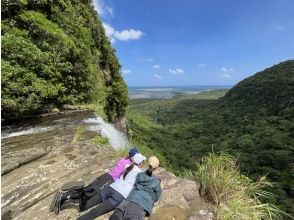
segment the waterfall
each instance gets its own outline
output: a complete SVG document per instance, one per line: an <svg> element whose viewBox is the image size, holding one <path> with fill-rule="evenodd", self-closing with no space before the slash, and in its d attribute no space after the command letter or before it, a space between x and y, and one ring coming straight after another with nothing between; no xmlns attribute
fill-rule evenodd
<svg viewBox="0 0 294 220"><path fill-rule="evenodd" d="M6 142L13 143L14 138L21 136L27 136L28 141L31 135L43 134L48 133L48 137L55 138L63 138L64 132L68 128L73 128L77 126L84 126L86 130L101 134L102 137L107 138L111 146L115 149L119 149L126 148L130 147L127 137L124 133L116 129L113 124L108 123L104 121L101 117L96 114L92 112L78 112L80 113L67 114L48 117L38 117L30 121L26 121L22 123L5 126L1 128L1 139ZM39 142L42 142L44 135L36 138L40 138ZM57 129L61 130L57 135L54 131ZM54 133L55 137L51 137L53 134Z"/></svg>
<svg viewBox="0 0 294 220"><path fill-rule="evenodd" d="M109 142L113 148L118 149L126 148L130 147L130 143L129 143L126 135L120 131L115 128L113 124L107 123L100 117L97 114L95 118L84 119L83 122L89 124L88 129L91 131L98 132L102 135L101 136L106 138L110 141Z"/></svg>

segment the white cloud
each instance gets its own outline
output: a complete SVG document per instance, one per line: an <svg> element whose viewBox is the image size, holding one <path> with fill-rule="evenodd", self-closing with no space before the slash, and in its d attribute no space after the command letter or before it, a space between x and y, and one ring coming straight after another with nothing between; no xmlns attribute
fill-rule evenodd
<svg viewBox="0 0 294 220"><path fill-rule="evenodd" d="M124 29L126 30L119 31L115 31L114 35L116 39L123 41L133 40L137 40L140 39L143 34L143 32L139 30L129 29Z"/></svg>
<svg viewBox="0 0 294 220"><path fill-rule="evenodd" d="M107 23L103 23L103 26L106 32L107 36L112 36L115 32L114 28L108 24Z"/></svg>
<svg viewBox="0 0 294 220"><path fill-rule="evenodd" d="M206 64L201 63L197 65L199 66L197 67L204 68L206 67Z"/></svg>
<svg viewBox="0 0 294 220"><path fill-rule="evenodd" d="M157 69L161 68L160 67L160 65L156 65L158 64L154 65L153 64L152 68Z"/></svg>
<svg viewBox="0 0 294 220"><path fill-rule="evenodd" d="M180 75L184 74L184 71L182 69L178 68L176 69L169 69L169 72L174 75Z"/></svg>
<svg viewBox="0 0 294 220"><path fill-rule="evenodd" d="M114 16L113 8L110 7L105 1L106 0L94 0L94 6L95 8L98 13L98 15L102 16L111 15L109 16Z"/></svg>
<svg viewBox="0 0 294 220"><path fill-rule="evenodd" d="M126 74L131 74L133 72L129 69L123 69L122 72L123 74L128 75Z"/></svg>
<svg viewBox="0 0 294 220"><path fill-rule="evenodd" d="M132 40L138 40L143 34L144 33L139 30L130 29L128 31L127 29L120 31L115 30L112 26L106 23L103 23L103 27L105 28L106 34L109 38L112 43L113 43L117 40L125 41Z"/></svg>
<svg viewBox="0 0 294 220"><path fill-rule="evenodd" d="M114 37L113 36L115 32L115 30L112 26L108 25L110 24L102 23L105 30L106 34L109 38L112 44L113 43L116 41Z"/></svg>
<svg viewBox="0 0 294 220"><path fill-rule="evenodd" d="M160 80L163 78L163 77L157 74L154 74L154 77Z"/></svg>
<svg viewBox="0 0 294 220"><path fill-rule="evenodd" d="M220 77L221 78L231 78L232 76L233 71L234 73L234 69L232 68L228 68L222 67L221 69L221 73L222 73Z"/></svg>
<svg viewBox="0 0 294 220"><path fill-rule="evenodd" d="M232 68L228 68L222 67L221 70L221 72L226 73L231 73L235 70Z"/></svg>

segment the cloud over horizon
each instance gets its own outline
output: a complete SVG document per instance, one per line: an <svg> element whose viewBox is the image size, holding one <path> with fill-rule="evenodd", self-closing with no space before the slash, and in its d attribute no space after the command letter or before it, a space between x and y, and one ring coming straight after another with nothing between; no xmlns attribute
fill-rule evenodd
<svg viewBox="0 0 294 220"><path fill-rule="evenodd" d="M154 77L160 80L163 78L163 77L157 74L154 74Z"/></svg>
<svg viewBox="0 0 294 220"><path fill-rule="evenodd" d="M232 74L234 71L234 69L232 68L228 68L222 67L221 70L221 74L220 78L232 78Z"/></svg>
<svg viewBox="0 0 294 220"><path fill-rule="evenodd" d="M169 69L169 73L170 73L174 75L180 75L184 74L184 71L182 69L178 68L176 69Z"/></svg>

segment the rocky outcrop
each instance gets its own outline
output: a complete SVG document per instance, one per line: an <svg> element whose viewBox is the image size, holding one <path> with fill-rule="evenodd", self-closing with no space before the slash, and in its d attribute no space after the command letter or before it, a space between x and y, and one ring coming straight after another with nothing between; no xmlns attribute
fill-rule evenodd
<svg viewBox="0 0 294 220"><path fill-rule="evenodd" d="M65 203L59 215L49 212L49 206L54 194L64 182L71 180L83 180L88 183L96 177L104 172L115 163L116 159L111 156L108 152L106 156L98 159L94 157L88 159L82 158L77 159L76 162L67 160L64 155L57 156L53 158L36 162L33 164L26 165L27 172L19 173L17 169L4 176L2 183L2 191L4 195L2 198L2 214L3 219L30 220L37 219L35 220L45 219L49 220L58 219L76 219L80 214L78 211L78 205L77 201L69 201ZM154 208L153 213L148 219L153 220L208 220L213 218L211 206L203 199L199 196L198 189L198 185L192 181L179 178L167 171L163 168L159 168L155 174L161 178L163 191L161 196ZM105 220L109 218L110 213L98 218L100 220ZM104 154L108 151L104 149L99 152ZM26 167L22 167L18 169L23 169Z"/></svg>
<svg viewBox="0 0 294 220"><path fill-rule="evenodd" d="M159 168L155 173L156 176L160 177L161 181L161 186L163 190L162 194L159 200L156 204L154 208L154 213L150 216L149 220L183 220L187 219L192 220L208 220L213 219L212 206L199 195L199 185L193 181L188 180L177 177L163 168Z"/></svg>

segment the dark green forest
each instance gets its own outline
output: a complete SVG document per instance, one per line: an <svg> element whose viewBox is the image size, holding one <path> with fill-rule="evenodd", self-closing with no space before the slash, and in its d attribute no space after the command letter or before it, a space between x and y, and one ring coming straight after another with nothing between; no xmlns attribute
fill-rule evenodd
<svg viewBox="0 0 294 220"><path fill-rule="evenodd" d="M75 105L80 104L94 104L102 108L110 121L123 116L128 102L126 85L120 73L120 65L108 38L106 37L104 29L91 0L78 1L74 0L16 0L12 1L1 1L2 22L1 27L2 33L1 40L2 44L1 51L2 58L1 63L2 76L1 87L2 101L1 108L2 119L35 115L50 111L54 108L61 108L65 104Z"/></svg>
<svg viewBox="0 0 294 220"><path fill-rule="evenodd" d="M267 189L278 196L267 201L277 205L283 210L294 215L294 107L294 60L281 63L256 74L242 81L227 92L223 97L213 100L208 92L208 100L203 93L200 97L181 96L168 100L131 100L130 109L128 114L130 123L132 142L149 147L167 159L166 165L176 173L181 175L185 169L195 169L196 162L200 162L201 158L212 151L216 152L225 151L237 158L241 171L255 180L266 174L273 185Z"/></svg>

